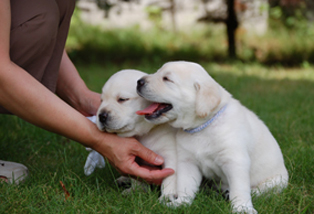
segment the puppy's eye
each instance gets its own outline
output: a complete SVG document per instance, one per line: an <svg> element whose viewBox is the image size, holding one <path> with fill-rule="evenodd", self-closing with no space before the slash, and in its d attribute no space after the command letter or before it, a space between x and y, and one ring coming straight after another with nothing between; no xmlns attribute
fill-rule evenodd
<svg viewBox="0 0 314 214"><path fill-rule="evenodd" d="M163 79L163 81L165 81L174 82L167 77L168 76L164 76Z"/></svg>
<svg viewBox="0 0 314 214"><path fill-rule="evenodd" d="M122 103L129 100L129 98L118 98L118 102L121 103Z"/></svg>

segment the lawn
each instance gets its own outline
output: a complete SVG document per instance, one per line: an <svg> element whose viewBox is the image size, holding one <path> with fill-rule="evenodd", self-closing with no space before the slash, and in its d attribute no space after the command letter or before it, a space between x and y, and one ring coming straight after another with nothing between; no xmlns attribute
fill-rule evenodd
<svg viewBox="0 0 314 214"><path fill-rule="evenodd" d="M58 135L47 132L25 122L13 116L0 115L0 159L19 162L24 164L29 168L30 176L25 183L18 186L14 185L0 184L0 213L146 213L230 213L230 202L226 201L222 196L213 192L207 187L203 187L191 207L184 207L176 209L168 208L158 203L159 188L153 188L149 193L137 192L128 197L121 195L123 188L117 186L114 179L120 175L108 164L105 169L95 171L91 176L85 177L83 170L84 164L88 153L83 146ZM313 134L314 126L314 67L306 66L302 68L285 68L278 66L268 67L253 63L243 63L239 62L227 63L200 62L217 81L245 105L252 110L264 121L278 141L283 153L290 179L288 187L280 194L275 194L268 197L262 196L253 198L253 204L260 213L286 214L291 213L314 213L314 157L314 138ZM128 68L135 68L152 74L164 63L158 60L153 62L145 61L135 63L127 62L118 64L106 63L101 65L97 64L78 64L78 69L82 77L91 89L100 92L103 85L110 75L121 69ZM60 182L64 184L71 197L66 198Z"/></svg>

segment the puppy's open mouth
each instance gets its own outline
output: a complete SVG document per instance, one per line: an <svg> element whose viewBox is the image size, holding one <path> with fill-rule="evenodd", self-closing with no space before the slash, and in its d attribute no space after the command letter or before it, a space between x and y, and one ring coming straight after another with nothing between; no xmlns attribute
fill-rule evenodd
<svg viewBox="0 0 314 214"><path fill-rule="evenodd" d="M167 112L173 108L171 104L161 103L152 103L151 105L146 108L142 110L137 111L136 113L139 115L145 115L145 118L148 119L153 119L157 118L163 114L163 113Z"/></svg>

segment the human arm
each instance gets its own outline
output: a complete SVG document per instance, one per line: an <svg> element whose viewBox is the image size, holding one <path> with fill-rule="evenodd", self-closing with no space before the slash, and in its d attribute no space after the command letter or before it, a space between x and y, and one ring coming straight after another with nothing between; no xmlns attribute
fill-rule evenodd
<svg viewBox="0 0 314 214"><path fill-rule="evenodd" d="M85 116L89 116L96 115L97 110L101 102L100 94L92 91L88 89L85 83L81 78L78 72L72 62L67 55L66 51L64 51L62 57L60 66L58 79L56 93L65 101Z"/></svg>
<svg viewBox="0 0 314 214"><path fill-rule="evenodd" d="M95 125L84 116L47 89L27 72L10 60L9 49L10 27L10 0L2 0L0 3L0 105L21 118L37 126L64 136L69 138L95 150L104 156L123 173L141 177L147 180L161 179L174 172L168 169L164 170L156 170L152 171L138 166L134 160L138 156L153 164L160 165L163 161L161 157L149 150L143 146L133 138L121 138L115 135L100 132ZM94 114L97 104L93 104L92 110L87 110L86 105L84 108L86 112L91 111L87 114ZM88 94L93 94L93 100L96 100L96 93L88 92ZM58 88L59 96L65 96ZM65 64L61 63L60 72L64 67Z"/></svg>

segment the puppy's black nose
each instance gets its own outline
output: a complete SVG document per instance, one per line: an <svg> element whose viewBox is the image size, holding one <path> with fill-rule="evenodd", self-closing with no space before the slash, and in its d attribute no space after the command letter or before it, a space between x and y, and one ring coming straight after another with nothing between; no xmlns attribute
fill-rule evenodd
<svg viewBox="0 0 314 214"><path fill-rule="evenodd" d="M145 85L145 80L146 79L142 78L138 80L137 83L137 87L143 87L141 86Z"/></svg>
<svg viewBox="0 0 314 214"><path fill-rule="evenodd" d="M98 118L101 123L105 123L108 117L108 113L106 112L101 112L98 116Z"/></svg>
<svg viewBox="0 0 314 214"><path fill-rule="evenodd" d="M146 79L142 78L138 80L137 83L137 90L138 90L143 86L145 85L145 80Z"/></svg>

